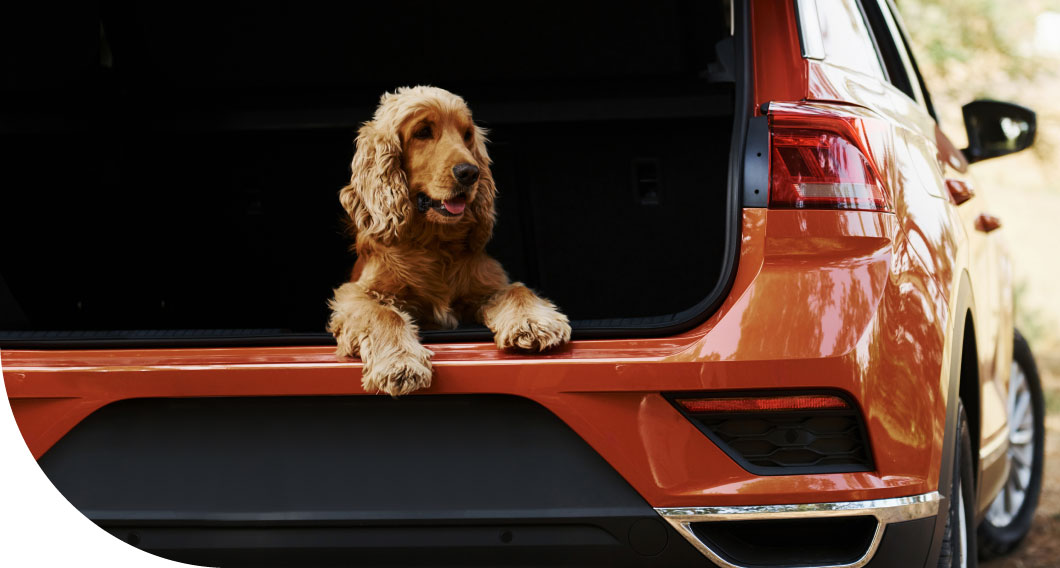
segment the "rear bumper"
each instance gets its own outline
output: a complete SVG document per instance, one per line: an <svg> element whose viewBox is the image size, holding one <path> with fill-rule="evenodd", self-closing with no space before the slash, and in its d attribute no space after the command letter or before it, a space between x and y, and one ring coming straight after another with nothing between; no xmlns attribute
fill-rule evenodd
<svg viewBox="0 0 1060 568"><path fill-rule="evenodd" d="M700 535L709 531L697 531L694 527L711 523L789 520L805 520L851 517L871 517L875 519L875 528L863 552L850 559L821 563L813 562L814 551L788 548L783 552L787 557L784 565L838 568L885 567L903 567L923 564L929 552L935 520L941 498L937 492L915 496L865 501L793 505L668 508L656 508L657 512L698 550L719 566L726 568L745 568L749 566L769 566L760 559L741 558L741 550L728 550L722 545ZM756 536L767 546L776 537L760 530Z"/></svg>
<svg viewBox="0 0 1060 568"><path fill-rule="evenodd" d="M432 344L435 378L425 395L509 394L538 402L578 434L653 507L730 506L857 501L924 494L938 489L946 413L942 363L946 333L946 294L928 274L914 270L919 262L908 248L894 245L902 239L893 215L850 211L774 211L745 209L740 263L728 298L706 323L681 335L651 339L576 341L550 353L532 356L501 351L486 343ZM323 396L362 395L359 360L336 361L332 347L314 347L45 351L4 351L4 377L16 419L34 456L39 458L86 417L109 404L136 398ZM778 389L825 390L846 392L864 417L874 460L874 471L760 477L737 465L660 393L774 390Z"/></svg>
<svg viewBox="0 0 1060 568"><path fill-rule="evenodd" d="M859 212L744 210L740 264L729 296L708 322L677 336L648 339L577 341L550 353L532 356L499 351L487 343L432 344L435 378L423 397L438 401L461 396L508 395L537 403L576 434L637 495L643 510L615 512L630 523L605 531L625 542L636 518L662 523L656 509L745 507L872 502L937 492L945 433L947 375L944 371L948 293L926 272L898 229L893 215ZM361 362L336 360L331 347L299 347L46 351L4 351L3 373L16 419L30 449L43 465L80 424L121 401L178 399L346 397L387 402L379 397L365 397L360 385ZM856 403L864 420L874 459L872 471L802 475L757 476L737 464L667 400L663 394L775 390L840 390ZM893 535L905 532L930 535L929 517L890 523L876 541L871 567L914 547L889 552ZM112 514L75 502L90 518L113 527L143 526L165 520ZM442 413L431 427L416 429L400 447L431 434L454 413ZM410 397L391 402L395 409L414 409ZM420 519L421 526L446 523L442 515ZM461 440L476 428L438 439ZM504 516L514 522L521 518L513 505ZM388 501L376 509L401 516ZM675 540L706 562L685 538ZM441 452L451 464L461 448ZM583 494L574 492L555 503L569 503ZM361 528L380 519L351 519ZM468 485L468 495L482 495L481 486ZM451 507L452 512L468 509L465 499ZM314 423L312 414L291 423ZM136 420L123 431L136 430L143 422ZM663 524L670 538L678 535L671 526ZM290 410L291 404L280 404L274 412ZM144 434L148 446L161 440ZM211 519L187 517L186 521L200 523ZM264 446L277 455L288 451ZM364 512L363 502L349 509ZM246 449L244 441L228 447ZM554 518L549 511L536 518Z"/></svg>

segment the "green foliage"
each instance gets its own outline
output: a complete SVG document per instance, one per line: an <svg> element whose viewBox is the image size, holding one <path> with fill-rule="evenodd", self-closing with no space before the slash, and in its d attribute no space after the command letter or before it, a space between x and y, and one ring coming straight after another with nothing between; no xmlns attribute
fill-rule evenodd
<svg viewBox="0 0 1060 568"><path fill-rule="evenodd" d="M901 0L898 4L913 41L919 48L926 74L944 79L953 75L965 76L964 69L971 65L980 70L988 69L1001 71L1009 79L1032 78L1043 69L1030 53L1028 41L1033 37L1036 14L1042 10L1041 2L1032 2L1005 0ZM970 74L991 81L995 78L992 73Z"/></svg>
<svg viewBox="0 0 1060 568"><path fill-rule="evenodd" d="M1024 305L1029 284L1024 280L1020 280L1014 284L1014 313L1016 326L1031 345L1048 342L1052 338L1053 326L1045 319L1040 311L1030 309Z"/></svg>
<svg viewBox="0 0 1060 568"><path fill-rule="evenodd" d="M975 98L990 98L1021 103L1039 110L1039 122L1056 120L1057 108L1052 97L1043 100L1039 95L1042 85L1056 79L1060 69L1057 60L1035 54L1034 40L1038 15L1047 10L1060 11L1060 0L896 0L912 41L913 49L935 103L944 130L959 139L963 132L963 122L959 110L961 105ZM1039 128L1038 140L1032 150L1043 161L1053 160L1058 150L1055 129Z"/></svg>
<svg viewBox="0 0 1060 568"><path fill-rule="evenodd" d="M1046 413L1053 416L1060 415L1060 392L1053 389L1045 389L1045 399ZM1057 516L1060 516L1059 512Z"/></svg>

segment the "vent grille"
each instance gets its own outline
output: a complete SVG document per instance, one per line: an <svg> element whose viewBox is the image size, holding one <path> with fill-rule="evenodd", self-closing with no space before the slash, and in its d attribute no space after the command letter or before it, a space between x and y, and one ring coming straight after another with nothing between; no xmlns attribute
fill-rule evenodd
<svg viewBox="0 0 1060 568"><path fill-rule="evenodd" d="M759 475L776 475L870 471L873 466L866 430L856 405L850 404L847 408L736 412L689 412L677 403L678 408L725 452L746 470Z"/></svg>

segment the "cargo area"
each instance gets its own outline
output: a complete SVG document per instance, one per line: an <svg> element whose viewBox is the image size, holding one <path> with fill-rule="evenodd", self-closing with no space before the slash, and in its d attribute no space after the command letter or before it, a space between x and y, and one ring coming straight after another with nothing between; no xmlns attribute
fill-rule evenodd
<svg viewBox="0 0 1060 568"><path fill-rule="evenodd" d="M519 22L486 4L405 3L399 15L392 6L351 4L325 9L300 5L266 10L250 4L207 8L172 2L24 13L4 41L10 56L2 88L0 147L7 163L0 214L0 346L42 346L95 341L167 345L189 340L212 342L328 343L326 303L333 288L346 280L355 261L336 192L348 181L356 127L370 118L380 94L404 85L431 84L461 94L490 134L499 221L489 251L518 279L554 301L574 321L575 337L658 334L701 319L723 290L737 239L730 167L739 67L728 4L669 1L621 11L606 3L535 3L520 10ZM425 333L425 341L486 333L469 322L460 332Z"/></svg>

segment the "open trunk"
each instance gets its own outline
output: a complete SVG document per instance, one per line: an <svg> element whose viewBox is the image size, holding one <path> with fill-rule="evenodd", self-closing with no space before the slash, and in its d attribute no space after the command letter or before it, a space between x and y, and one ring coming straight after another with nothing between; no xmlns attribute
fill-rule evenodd
<svg viewBox="0 0 1060 568"><path fill-rule="evenodd" d="M326 343L327 300L354 264L336 191L347 182L356 126L370 117L380 93L403 85L434 84L466 97L478 122L489 129L500 218L489 251L518 279L552 300L573 319L576 338L671 333L702 320L722 296L735 264L737 196L731 148L743 121L741 43L733 40L728 2L662 1L634 10L616 11L613 4L533 3L515 17L491 4L447 6L427 2L392 5L348 4L327 12L301 6L275 11L249 6L194 9L183 3L154 3L78 13L51 11L30 16L7 37L11 65L3 79L2 150L7 165L0 216L0 346ZM469 323L456 332L425 332L427 340L488 337L484 329Z"/></svg>

